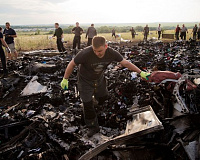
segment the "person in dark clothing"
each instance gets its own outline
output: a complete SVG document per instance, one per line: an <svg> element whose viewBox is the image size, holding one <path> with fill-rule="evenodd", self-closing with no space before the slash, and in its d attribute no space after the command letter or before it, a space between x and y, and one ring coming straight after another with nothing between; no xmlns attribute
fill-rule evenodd
<svg viewBox="0 0 200 160"><path fill-rule="evenodd" d="M200 40L200 25L199 23L198 32L197 30L198 40Z"/></svg>
<svg viewBox="0 0 200 160"><path fill-rule="evenodd" d="M193 33L193 40L196 40L196 37L198 29L197 25L196 23L192 31Z"/></svg>
<svg viewBox="0 0 200 160"><path fill-rule="evenodd" d="M10 61L11 60L14 58L12 58L12 54L13 52L14 56L16 60L18 56L18 54L15 48L14 38L18 37L17 36L15 30L10 27L10 23L8 22L5 23L6 27L3 32L3 34L5 37L5 41L8 45L11 51L12 52L8 53L8 57ZM6 51L8 52L7 49Z"/></svg>
<svg viewBox="0 0 200 160"><path fill-rule="evenodd" d="M181 29L180 28L178 24L175 30L176 41L177 40L179 40L179 34Z"/></svg>
<svg viewBox="0 0 200 160"><path fill-rule="evenodd" d="M121 54L108 46L104 37L100 36L95 36L92 41L92 45L84 49L78 53L74 59L69 63L67 67L62 81L61 86L64 90L68 89L68 79L77 64L79 68L78 75L78 87L81 99L82 99L83 105L85 123L89 130L87 134L88 138L92 136L96 133L99 132L99 128L97 116L94 108L93 99L93 94L98 103L98 105L102 105L107 98L108 97L108 93L106 85L106 80L104 76L104 73L108 65L114 61L119 62L122 66L126 67L132 71L139 73L141 74L139 75L147 80L149 75L150 77L150 73L144 72L142 71L136 66L123 58Z"/></svg>
<svg viewBox="0 0 200 160"><path fill-rule="evenodd" d="M4 41L2 31L0 33L0 56L3 69L3 76L1 78L7 77L8 73L6 66L6 59L4 51L2 47L3 44L7 49L7 51L10 55L11 51L7 43Z"/></svg>
<svg viewBox="0 0 200 160"><path fill-rule="evenodd" d="M147 41L147 38L149 34L149 28L147 24L146 27L145 26L143 31L144 33L144 40Z"/></svg>
<svg viewBox="0 0 200 160"><path fill-rule="evenodd" d="M59 52L65 52L66 50L63 45L64 38L63 37L63 32L62 28L60 28L58 23L55 23L55 29L56 27L55 32L53 36L54 38L56 35L57 39L57 47Z"/></svg>
<svg viewBox="0 0 200 160"><path fill-rule="evenodd" d="M92 42L93 37L97 35L97 32L95 28L94 29L94 24L91 24L91 27L89 27L86 33L86 39L88 36L88 41L87 46L89 46L93 43Z"/></svg>
<svg viewBox="0 0 200 160"><path fill-rule="evenodd" d="M136 32L135 31L133 27L129 30L131 31L132 39L136 38L135 37Z"/></svg>
<svg viewBox="0 0 200 160"><path fill-rule="evenodd" d="M112 37L116 38L116 35L114 27L112 30Z"/></svg>
<svg viewBox="0 0 200 160"><path fill-rule="evenodd" d="M76 27L75 27L71 30L73 31L71 32L75 34L73 42L73 49L77 48L76 47L76 45L78 45L78 49L82 48L80 46L81 40L81 36L83 32L83 29L80 27L78 22L76 22Z"/></svg>

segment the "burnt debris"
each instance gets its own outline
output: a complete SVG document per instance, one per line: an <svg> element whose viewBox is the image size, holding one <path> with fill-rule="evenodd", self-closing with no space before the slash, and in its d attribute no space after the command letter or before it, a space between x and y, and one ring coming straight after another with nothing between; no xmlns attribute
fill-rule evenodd
<svg viewBox="0 0 200 160"><path fill-rule="evenodd" d="M69 80L69 89L66 91L61 90L60 83L63 77L65 69L73 56L72 50L68 49L67 54L61 55L56 54L55 51L45 50L21 53L21 57L16 61L8 61L9 76L0 80L0 160L8 159L13 160L21 159L25 160L42 159L46 160L89 159L134 159L143 160L158 159L169 160L178 159L183 160L187 159L192 160L200 159L200 58L200 44L191 40L186 42L178 41L168 43L164 43L160 41L152 42L154 41L141 42L136 45L131 45L130 43L118 44L109 42L109 45L119 52L127 59L135 64L143 70L147 70L153 73L148 82L144 81L135 74L115 63L110 64L105 73L108 85L109 99L102 105L96 105L100 128L100 132L91 138L87 138L86 133L86 128L83 119L82 106L77 87L77 67L74 71Z"/></svg>

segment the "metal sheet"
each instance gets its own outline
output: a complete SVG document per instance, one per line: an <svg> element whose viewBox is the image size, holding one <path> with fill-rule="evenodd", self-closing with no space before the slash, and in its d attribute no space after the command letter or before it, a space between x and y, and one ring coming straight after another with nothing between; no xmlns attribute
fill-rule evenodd
<svg viewBox="0 0 200 160"><path fill-rule="evenodd" d="M132 121L128 121L127 124L126 130L124 134L110 140L98 146L85 154L78 159L80 160L88 160L92 158L107 148L108 146L116 144L120 145L121 144L125 144L126 141L143 135L157 131L163 129L162 123L159 120L155 114L151 106L145 106L147 107L140 108L137 110L131 113L133 115L133 119Z"/></svg>

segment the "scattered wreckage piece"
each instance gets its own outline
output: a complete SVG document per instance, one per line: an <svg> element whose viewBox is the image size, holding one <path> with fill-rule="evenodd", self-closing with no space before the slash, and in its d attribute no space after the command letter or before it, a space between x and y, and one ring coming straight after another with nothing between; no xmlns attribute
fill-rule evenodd
<svg viewBox="0 0 200 160"><path fill-rule="evenodd" d="M37 82L38 76L34 76L23 90L21 93L21 96L26 96L36 94L43 93L47 92L47 86L44 86Z"/></svg>
<svg viewBox="0 0 200 160"><path fill-rule="evenodd" d="M114 138L98 146L85 154L78 159L81 160L88 160L92 158L104 150L111 145L123 145L127 144L125 142L131 139L137 138L139 137L150 133L159 131L163 129L162 123L159 120L155 114L151 106L146 106L148 107L141 108L131 113L132 115L133 120L128 122L127 123L126 129L124 134Z"/></svg>

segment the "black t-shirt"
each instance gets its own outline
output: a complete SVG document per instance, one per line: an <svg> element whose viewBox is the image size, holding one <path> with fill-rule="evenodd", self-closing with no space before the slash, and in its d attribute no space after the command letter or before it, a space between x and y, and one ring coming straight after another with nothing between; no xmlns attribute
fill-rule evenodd
<svg viewBox="0 0 200 160"><path fill-rule="evenodd" d="M83 33L80 32L84 30L80 27L75 27L71 30L74 31L75 31L75 36L79 36Z"/></svg>
<svg viewBox="0 0 200 160"><path fill-rule="evenodd" d="M98 58L95 54L93 50L92 46L90 46L79 52L74 59L75 64L78 65L79 65L79 74L82 78L83 77L88 80L98 80L103 76L104 72L109 64L114 61L119 62L121 62L123 59L122 55L118 52L109 47L107 49L103 58Z"/></svg>
<svg viewBox="0 0 200 160"><path fill-rule="evenodd" d="M16 35L16 34L15 30L11 28L7 29L5 27L3 34L5 34L5 40L7 44L15 43L14 42L14 38L12 37L7 37L7 35Z"/></svg>
<svg viewBox="0 0 200 160"><path fill-rule="evenodd" d="M55 29L54 37L55 35L57 38L61 38L61 36L63 33L63 32L62 28L58 27L60 28Z"/></svg>
<svg viewBox="0 0 200 160"><path fill-rule="evenodd" d="M0 33L0 39L2 38L3 38L3 35L1 31ZM2 45L1 39L0 41L0 46L2 46Z"/></svg>

